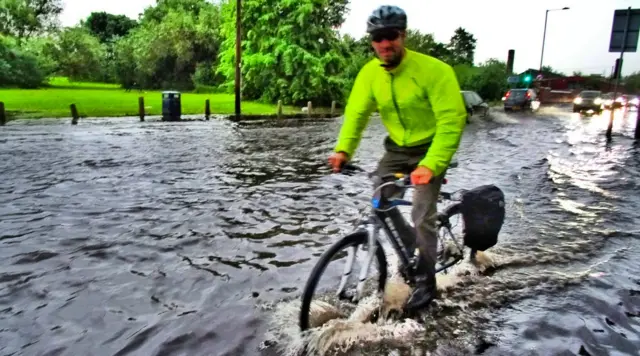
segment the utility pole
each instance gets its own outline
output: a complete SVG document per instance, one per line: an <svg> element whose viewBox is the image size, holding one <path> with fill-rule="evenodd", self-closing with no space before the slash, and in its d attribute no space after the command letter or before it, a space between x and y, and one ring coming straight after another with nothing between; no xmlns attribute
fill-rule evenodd
<svg viewBox="0 0 640 356"><path fill-rule="evenodd" d="M241 42L242 38L241 23L241 0L236 0L236 5L237 9L236 14L236 48L235 57L235 113L236 119L239 119L241 114L241 51Z"/></svg>

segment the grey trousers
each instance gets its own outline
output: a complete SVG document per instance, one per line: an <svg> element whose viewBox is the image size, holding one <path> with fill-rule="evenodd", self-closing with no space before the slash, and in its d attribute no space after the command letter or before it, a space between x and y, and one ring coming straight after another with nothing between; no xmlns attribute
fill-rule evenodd
<svg viewBox="0 0 640 356"><path fill-rule="evenodd" d="M437 251L438 239L436 227L437 213L437 201L444 175L436 177L432 183L425 185L417 185L413 190L413 201L411 217L416 233L416 241L408 241L408 238L403 236L403 242L412 253L417 245L421 257L417 272L429 276L435 276L435 266L437 259ZM381 175L392 173L400 173L410 174L424 157L430 145L414 147L399 147L387 137L385 141L386 152L379 162L377 167L376 174ZM392 193L382 192L386 195Z"/></svg>

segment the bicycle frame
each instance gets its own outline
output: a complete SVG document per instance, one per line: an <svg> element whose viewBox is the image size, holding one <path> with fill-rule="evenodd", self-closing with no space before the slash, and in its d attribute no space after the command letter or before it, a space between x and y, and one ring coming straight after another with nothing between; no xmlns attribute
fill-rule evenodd
<svg viewBox="0 0 640 356"><path fill-rule="evenodd" d="M380 236L380 229L384 231L395 252L399 259L400 269L408 280L409 283L414 283L412 270L416 265L417 261L417 257L408 250L401 237L399 231L399 224L406 224L406 220L400 215L395 219L389 212L402 205L409 206L413 203L402 199L397 199L389 201L389 207L384 210L379 210L380 200L375 197L375 190L373 200L372 198L373 212L368 217L364 219L356 226L355 231L362 229L366 230L368 238L367 247L367 255L364 267L360 272L356 288L356 292L352 300L356 302L361 299L364 289L364 285L366 280L372 263L376 253L377 243L379 241L381 247L383 242ZM357 252L358 246L351 246L348 250L347 260L343 272L337 292L338 297L343 294L353 267ZM448 268L462 259L458 258L437 269L436 273ZM440 192L440 198L446 200L452 200L450 193ZM376 191L389 184L397 184L397 181L384 183L377 187ZM407 233L414 235L409 237L415 242L415 233L411 228ZM442 223L442 215L438 214L438 223ZM400 186L405 189L410 186ZM405 177L395 176L400 179ZM402 221L395 221L398 219L402 219ZM404 189L402 195L404 195ZM446 219L448 225L448 219Z"/></svg>

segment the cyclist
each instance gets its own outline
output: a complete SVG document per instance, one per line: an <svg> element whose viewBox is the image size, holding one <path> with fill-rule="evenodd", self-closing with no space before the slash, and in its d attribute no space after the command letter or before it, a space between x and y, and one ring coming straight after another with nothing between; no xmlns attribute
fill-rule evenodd
<svg viewBox="0 0 640 356"><path fill-rule="evenodd" d="M466 122L467 114L455 73L451 66L435 58L404 48L407 24L407 14L398 6L381 6L373 11L367 21L367 29L377 56L362 67L356 78L345 110L344 119L333 154L328 159L335 173L352 157L359 143L370 116L377 107L389 135L384 139L385 154L378 163L376 175L400 172L410 174L412 184L416 185L413 196L412 219L418 240L410 242L413 246L418 245L419 256L418 275L416 286L406 304L407 309L417 309L427 306L436 295L435 269L438 238L436 229L437 199L446 169L458 147Z"/></svg>

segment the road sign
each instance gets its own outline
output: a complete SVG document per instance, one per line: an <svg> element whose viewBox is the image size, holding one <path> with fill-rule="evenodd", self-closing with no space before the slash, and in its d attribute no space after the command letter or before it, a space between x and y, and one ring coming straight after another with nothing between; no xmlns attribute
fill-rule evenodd
<svg viewBox="0 0 640 356"><path fill-rule="evenodd" d="M622 52L623 42L625 42L624 48L624 52L636 52L640 29L640 9L630 9L615 10L609 47L609 52ZM626 41L625 40L625 31L626 33Z"/></svg>
<svg viewBox="0 0 640 356"><path fill-rule="evenodd" d="M510 76L507 78L507 82L510 84L515 84L519 83L520 79L520 77L518 76Z"/></svg>

